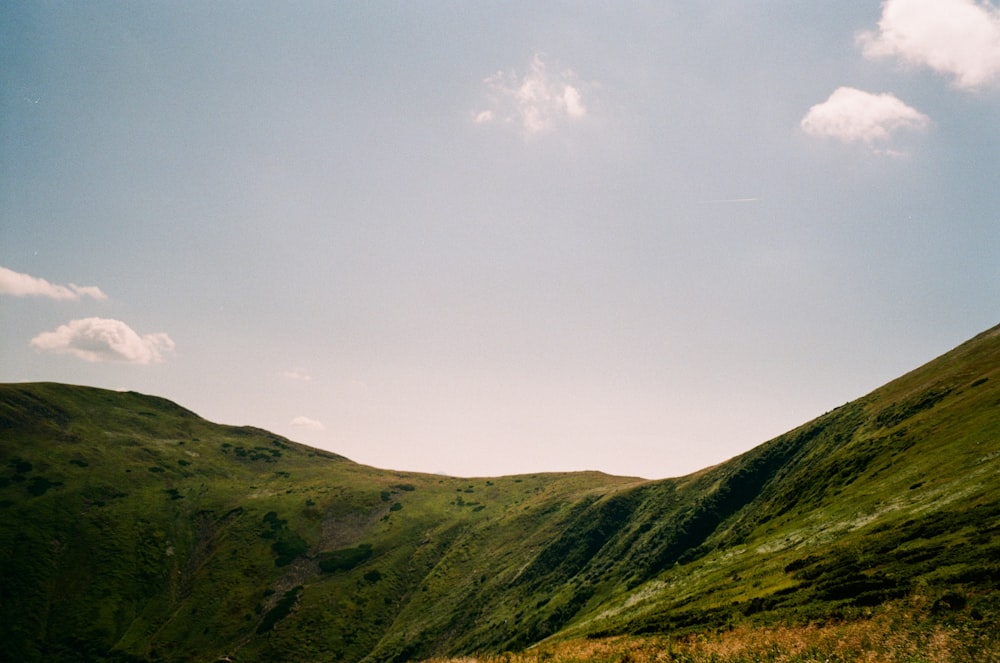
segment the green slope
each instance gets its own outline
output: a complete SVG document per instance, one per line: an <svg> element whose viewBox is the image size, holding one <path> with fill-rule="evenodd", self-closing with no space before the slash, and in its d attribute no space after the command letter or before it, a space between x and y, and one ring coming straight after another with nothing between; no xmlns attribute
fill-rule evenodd
<svg viewBox="0 0 1000 663"><path fill-rule="evenodd" d="M995 328L884 387L721 465L682 478L651 482L591 472L466 479L374 469L257 429L215 425L162 398L56 384L0 385L0 659L11 660L388 660L523 648L547 639L630 633L672 633L754 623L861 617L882 604L920 598L988 624L999 618L996 589L1000 573L1000 328Z"/></svg>
<svg viewBox="0 0 1000 663"><path fill-rule="evenodd" d="M233 655L241 660L359 659L374 650L389 658L438 649L460 639L459 629L485 604L467 597L498 592L563 525L575 505L639 481L594 473L554 474L489 479L462 479L379 470L291 442L262 430L214 425L165 400L141 395L54 384L0 385L0 657L4 660L92 660L96 658L187 660Z"/></svg>
<svg viewBox="0 0 1000 663"><path fill-rule="evenodd" d="M995 591L1000 578L1000 328L994 328L892 383L700 475L692 481L684 506L659 521L651 518L647 534L607 547L607 564L617 557L645 582L585 611L566 634L667 632L731 625L742 620L806 620L859 616L888 601L917 596L932 602L945 599L994 624L1000 615ZM645 501L644 508L669 512L674 487L655 486L656 496Z"/></svg>

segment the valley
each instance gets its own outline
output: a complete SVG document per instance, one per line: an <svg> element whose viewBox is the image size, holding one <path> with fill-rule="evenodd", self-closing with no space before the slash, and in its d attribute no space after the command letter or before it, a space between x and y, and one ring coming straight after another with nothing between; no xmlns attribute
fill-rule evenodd
<svg viewBox="0 0 1000 663"><path fill-rule="evenodd" d="M463 478L372 468L255 428L217 425L161 397L52 383L0 384L0 659L23 661L402 661L475 655L487 660L593 660L810 660L803 651L856 657L843 642L868 637L871 652L892 633L911 634L892 647L906 660L996 660L1000 561L1000 330L998 326L869 394L719 465L683 477L654 481L589 472ZM943 643L936 659L919 639ZM764 650L804 656L762 659Z"/></svg>

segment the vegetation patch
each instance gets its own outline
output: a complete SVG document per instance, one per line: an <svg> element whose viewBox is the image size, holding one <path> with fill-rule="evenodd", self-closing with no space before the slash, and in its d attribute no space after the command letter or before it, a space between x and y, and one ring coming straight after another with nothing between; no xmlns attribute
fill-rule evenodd
<svg viewBox="0 0 1000 663"><path fill-rule="evenodd" d="M898 604L869 617L827 620L805 624L781 623L763 625L749 622L738 622L720 630L673 636L626 636L572 639L547 643L519 653L503 652L475 656L478 663L598 662L603 663L855 663L862 660L883 663L957 663L998 661L1000 649L1000 633L972 616L952 613L947 619L936 618L919 604ZM466 663L469 658L429 658L423 663Z"/></svg>
<svg viewBox="0 0 1000 663"><path fill-rule="evenodd" d="M63 482L50 480L42 476L33 476L27 485L28 493L36 497L43 495L51 488L55 488L63 486Z"/></svg>
<svg viewBox="0 0 1000 663"><path fill-rule="evenodd" d="M276 512L272 511L263 516L263 521L270 528L261 534L262 538L273 540L271 547L276 556L275 561L276 566L286 566L300 556L306 553L309 547L305 540L296 532L287 527L287 520L279 518Z"/></svg>
<svg viewBox="0 0 1000 663"><path fill-rule="evenodd" d="M952 392L950 387L936 387L928 390L912 398L899 403L895 403L884 409L876 416L875 421L878 426L888 428L896 425L917 414L934 406Z"/></svg>
<svg viewBox="0 0 1000 663"><path fill-rule="evenodd" d="M256 630L258 634L265 633L272 630L277 623L289 615L294 607L303 588L302 586L298 586L285 593L279 601L267 612Z"/></svg>
<svg viewBox="0 0 1000 663"><path fill-rule="evenodd" d="M364 562L372 556L373 553L371 544L361 544L355 547L320 553L318 557L319 565L322 572L329 573L351 570Z"/></svg>
<svg viewBox="0 0 1000 663"><path fill-rule="evenodd" d="M222 445L225 453L229 453L230 450L238 458L250 461L261 461L269 463L274 463L283 453L278 449L259 446L249 449L242 446L234 446L228 443Z"/></svg>

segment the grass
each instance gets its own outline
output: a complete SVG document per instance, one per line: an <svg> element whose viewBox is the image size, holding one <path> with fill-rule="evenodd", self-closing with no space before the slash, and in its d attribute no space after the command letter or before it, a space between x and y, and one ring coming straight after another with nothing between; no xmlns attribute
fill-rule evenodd
<svg viewBox="0 0 1000 663"><path fill-rule="evenodd" d="M463 479L387 471L358 465L257 429L217 426L163 399L63 385L39 384L0 386L0 546L3 556L0 584L0 652L6 660L37 660L72 649L146 659L238 654L245 659L282 658L284 651L331 652L358 659L383 640L389 624L420 630L433 618L446 622L441 596L481 583L470 567L471 558L486 550L476 537L489 530L493 549L505 549L521 565L534 547L550 536L551 516L577 496L637 481L589 473L486 479ZM492 524L516 511L517 532ZM308 645L296 644L304 632L310 634ZM476 506L456 505L457 494Z"/></svg>
<svg viewBox="0 0 1000 663"><path fill-rule="evenodd" d="M998 646L990 628L1000 621L1000 332L993 329L918 370L721 465L688 476L653 482L588 472L460 479L366 467L255 428L219 426L158 397L54 384L0 385L0 660L284 660L401 661L479 653L479 660L900 661L990 660Z"/></svg>
<svg viewBox="0 0 1000 663"><path fill-rule="evenodd" d="M765 626L736 625L724 631L677 637L662 636L650 637L622 636L611 638L573 640L551 645L542 645L523 652L429 659L426 663L538 663L544 661L567 663L844 663L963 663L971 661L986 663L1000 660L1000 641L994 631L979 624L971 628L965 623L920 622L915 625L904 612L889 611L870 618L796 626L785 625Z"/></svg>

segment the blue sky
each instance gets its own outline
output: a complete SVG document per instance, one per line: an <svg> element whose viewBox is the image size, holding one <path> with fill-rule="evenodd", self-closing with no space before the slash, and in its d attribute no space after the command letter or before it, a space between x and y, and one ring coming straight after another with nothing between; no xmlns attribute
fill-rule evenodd
<svg viewBox="0 0 1000 663"><path fill-rule="evenodd" d="M257 425L378 467L472 476L587 469L654 478L681 475L728 458L867 392L997 323L1000 288L1000 12L995 4L966 0L884 2L367 3L4 3L0 22L0 382L49 380L161 394L217 422Z"/></svg>

